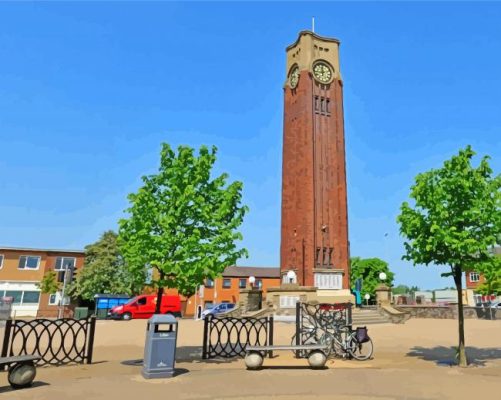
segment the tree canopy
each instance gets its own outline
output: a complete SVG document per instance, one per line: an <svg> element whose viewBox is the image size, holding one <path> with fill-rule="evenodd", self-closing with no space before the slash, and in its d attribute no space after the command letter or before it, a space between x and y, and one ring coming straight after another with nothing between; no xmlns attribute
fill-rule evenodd
<svg viewBox="0 0 501 400"><path fill-rule="evenodd" d="M451 272L442 275L453 276L458 293L459 321L459 359L462 366L467 365L464 343L464 329L462 295L462 274L464 270L473 270L476 265L489 259L489 247L494 245L501 230L501 198L500 193L501 175L494 176L488 162L489 157L484 157L476 168L470 163L475 154L469 145L444 163L443 167L418 174L412 187L410 195L414 205L404 202L401 207L401 212L397 219L400 225L400 232L406 240L404 244L406 253L403 258L417 264L429 264L445 265L451 267Z"/></svg>
<svg viewBox="0 0 501 400"><path fill-rule="evenodd" d="M228 175L224 173L214 178L210 177L216 158L216 146L209 150L205 145L200 148L197 157L193 148L180 145L176 154L168 144L162 144L160 164L158 173L142 177L143 184L138 191L127 196L131 205L126 211L128 217L120 220L119 239L121 248L129 269L134 275L141 275L146 267L152 267L156 272L153 276L153 284L158 287L160 297L164 287L179 289L179 293L188 297L194 294L197 286L202 284L205 278L213 279L222 273L224 268L235 263L237 259L247 255L247 251L236 244L243 237L238 231L248 207L241 205L243 183L236 181L228 184Z"/></svg>
<svg viewBox="0 0 501 400"><path fill-rule="evenodd" d="M110 230L103 233L98 241L85 247L85 258L84 267L78 272L76 281L69 288L68 293L73 297L80 297L86 300L94 300L94 295L99 293L114 294L124 294L131 295L140 292L144 283L142 279L138 279L134 280L134 276L126 269L124 261L117 244L117 234Z"/></svg>
<svg viewBox="0 0 501 400"><path fill-rule="evenodd" d="M395 275L389 270L388 263L378 258L373 258L363 259L359 257L352 257L350 260L351 267L350 272L350 284L353 289L355 286L355 282L358 278L362 278L362 289L361 293L363 297L366 293L373 297L375 294L375 290L379 284L383 283L391 286ZM386 273L387 277L385 281L379 280L379 274L382 272Z"/></svg>

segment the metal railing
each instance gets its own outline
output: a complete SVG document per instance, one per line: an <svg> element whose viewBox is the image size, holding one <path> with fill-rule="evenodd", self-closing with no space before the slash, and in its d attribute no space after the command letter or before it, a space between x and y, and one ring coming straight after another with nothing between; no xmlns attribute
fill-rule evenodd
<svg viewBox="0 0 501 400"><path fill-rule="evenodd" d="M85 319L78 320L66 318L53 320L46 319L22 320L7 320L1 353L1 357L38 354L42 357L36 364L41 365L60 365L72 363L85 363L90 364L92 360L95 329L95 316Z"/></svg>
<svg viewBox="0 0 501 400"><path fill-rule="evenodd" d="M227 317L219 318L209 314L204 320L203 347L202 358L205 359L221 357L228 358L240 356L244 356L246 346L250 345L254 346L273 345L273 317L255 318L241 318Z"/></svg>
<svg viewBox="0 0 501 400"><path fill-rule="evenodd" d="M308 303L304 303L296 302L296 332L294 336L294 344L299 345L317 343L319 339L327 333L334 333L338 328L352 325L352 316L351 303L341 303L337 304L323 303L316 304ZM297 350L296 356L301 358L304 354Z"/></svg>

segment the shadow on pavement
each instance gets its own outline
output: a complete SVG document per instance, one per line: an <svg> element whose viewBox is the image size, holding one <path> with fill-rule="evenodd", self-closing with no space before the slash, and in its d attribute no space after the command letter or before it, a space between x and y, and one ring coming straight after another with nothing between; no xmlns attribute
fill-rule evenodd
<svg viewBox="0 0 501 400"><path fill-rule="evenodd" d="M10 386L11 385L7 386L0 387L0 394L5 393L11 392L28 391L35 388L39 387L48 386L49 384L45 382L37 381L35 381L30 387L22 389L14 389Z"/></svg>
<svg viewBox="0 0 501 400"><path fill-rule="evenodd" d="M230 363L235 362L242 359L242 357L224 358L206 359L202 359L202 346L181 346L176 349L176 363L196 363L219 364L226 364ZM143 359L138 359L134 360L126 360L121 362L122 365L137 366L142 366L143 363Z"/></svg>
<svg viewBox="0 0 501 400"><path fill-rule="evenodd" d="M313 369L309 366L292 366L282 365L284 366L278 365L274 365L276 366L265 366L259 367L261 368L256 371L263 370L275 370L273 369L282 370L317 370L315 371L322 370L326 370L330 369L326 366L325 366L321 368L317 368ZM254 370L250 370L248 371L252 371Z"/></svg>
<svg viewBox="0 0 501 400"><path fill-rule="evenodd" d="M457 365L456 356L456 348L454 347L437 346L432 348L416 347L413 348L405 355L411 357L416 357L426 361L432 361L439 365ZM485 366L487 361L492 360L501 359L501 348L482 348L470 347L466 346L466 353L469 364L480 366Z"/></svg>

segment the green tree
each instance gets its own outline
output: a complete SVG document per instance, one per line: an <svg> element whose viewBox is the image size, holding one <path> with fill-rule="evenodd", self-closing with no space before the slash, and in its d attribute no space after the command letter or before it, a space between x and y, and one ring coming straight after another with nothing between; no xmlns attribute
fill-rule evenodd
<svg viewBox="0 0 501 400"><path fill-rule="evenodd" d="M475 271L480 273L484 276L485 281L477 287L476 291L481 294L485 295L496 294L501 294L501 254L492 254L486 261L478 263L475 268Z"/></svg>
<svg viewBox="0 0 501 400"><path fill-rule="evenodd" d="M501 230L500 196L501 176L494 176L488 162L488 157L484 157L477 168L472 167L471 160L475 154L469 146L444 163L443 167L418 174L409 194L415 205L404 202L401 207L401 212L397 219L400 225L400 232L408 240L404 243L406 252L403 258L417 264L432 264L449 266L452 272L441 275L453 277L458 295L459 366L467 366L465 347L462 290L462 274L464 270L473 270L473 266L488 259L488 248L494 244Z"/></svg>
<svg viewBox="0 0 501 400"><path fill-rule="evenodd" d="M367 294L374 298L375 294L375 289L379 284L384 283L391 287L395 275L390 271L386 262L378 258L373 258L363 259L359 257L352 257L350 260L351 267L350 274L350 284L353 289L355 286L355 282L358 278L362 278L362 289L361 293L362 297ZM386 273L387 277L385 281L379 280L379 274L382 272Z"/></svg>
<svg viewBox="0 0 501 400"><path fill-rule="evenodd" d="M415 292L420 291L420 288L416 286L411 286L409 290L410 295L411 294L414 294Z"/></svg>
<svg viewBox="0 0 501 400"><path fill-rule="evenodd" d="M159 173L142 177L143 185L137 192L128 196L130 206L126 211L129 217L120 221L119 240L128 267L134 275L141 275L146 266L154 269L152 284L158 288L156 313L160 313L160 301L164 288L176 288L180 293L188 298L194 294L198 285L202 285L205 278L214 279L222 273L224 268L235 263L238 258L247 255L247 250L237 248L236 241L241 240L242 236L238 229L248 208L241 205L242 193L242 183L237 181L227 184L228 175L224 173L212 179L211 172L216 160L216 146L210 150L203 145L196 156L193 149L187 146L179 146L177 155L168 144L162 144Z"/></svg>
<svg viewBox="0 0 501 400"><path fill-rule="evenodd" d="M395 295L409 294L410 293L410 289L408 286L404 285L399 285L397 286L392 288L392 293Z"/></svg>
<svg viewBox="0 0 501 400"><path fill-rule="evenodd" d="M86 300L94 300L94 295L99 293L116 294L126 294L130 295L141 291L143 286L143 279L135 280L133 275L127 269L117 243L117 234L110 230L103 233L98 241L85 247L85 260L83 268L78 272L76 281L68 287L68 294L73 297L80 297Z"/></svg>
<svg viewBox="0 0 501 400"><path fill-rule="evenodd" d="M59 291L61 287L61 283L57 280L57 273L51 270L45 273L42 279L37 285L40 289L42 293L47 294L53 294Z"/></svg>

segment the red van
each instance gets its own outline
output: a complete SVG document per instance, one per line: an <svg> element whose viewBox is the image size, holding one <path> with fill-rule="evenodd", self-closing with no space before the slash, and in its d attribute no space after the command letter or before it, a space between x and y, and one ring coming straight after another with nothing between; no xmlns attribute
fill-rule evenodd
<svg viewBox="0 0 501 400"><path fill-rule="evenodd" d="M147 319L154 315L157 299L157 294L153 295L140 295L133 298L124 304L113 307L108 313L108 317L114 319L121 319L125 320L136 319ZM163 314L171 314L177 317L181 317L181 304L179 296L174 296L162 295L162 302L160 312Z"/></svg>

